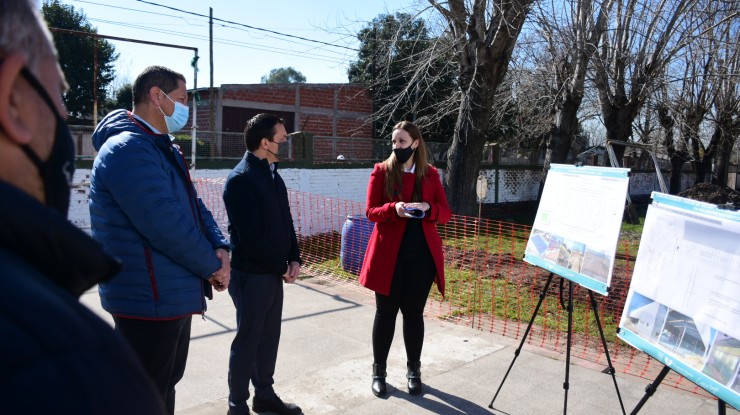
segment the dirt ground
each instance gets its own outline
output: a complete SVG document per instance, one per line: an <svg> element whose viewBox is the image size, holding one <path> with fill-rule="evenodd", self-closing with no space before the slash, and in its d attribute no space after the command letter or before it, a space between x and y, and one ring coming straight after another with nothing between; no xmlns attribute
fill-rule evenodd
<svg viewBox="0 0 740 415"><path fill-rule="evenodd" d="M695 200L716 204L722 204L733 203L736 209L740 209L740 192L739 192L728 187L724 187L708 183L700 183L680 193L679 196Z"/></svg>

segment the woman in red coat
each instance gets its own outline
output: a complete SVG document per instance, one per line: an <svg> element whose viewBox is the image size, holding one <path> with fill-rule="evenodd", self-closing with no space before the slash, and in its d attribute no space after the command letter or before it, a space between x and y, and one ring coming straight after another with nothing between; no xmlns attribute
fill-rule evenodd
<svg viewBox="0 0 740 415"><path fill-rule="evenodd" d="M376 224L369 242L360 277L360 284L376 292L376 312L372 335L374 357L372 391L378 398L386 395L386 363L394 334L396 317L399 309L403 315L403 334L407 357L408 393L415 395L421 393L420 360L424 334L423 312L432 282L436 282L440 292L444 295L444 275L442 242L436 228L436 223L447 223L451 214L438 171L428 163L426 146L417 127L412 122L404 121L394 126L391 140L393 152L385 161L376 165L369 180L366 205L366 216Z"/></svg>

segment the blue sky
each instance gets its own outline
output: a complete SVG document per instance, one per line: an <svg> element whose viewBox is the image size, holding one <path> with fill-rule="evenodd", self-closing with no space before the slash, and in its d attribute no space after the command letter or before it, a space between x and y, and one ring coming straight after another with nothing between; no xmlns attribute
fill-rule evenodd
<svg viewBox="0 0 740 415"><path fill-rule="evenodd" d="M356 59L356 51L347 48L358 48L358 42L353 36L378 14L390 11L416 11L418 0L285 0L281 1L183 0L61 0L86 15L89 21L101 34L198 48L199 59L197 87L207 87L210 83L210 73L207 17L200 17L152 4L154 3L208 16L211 6L214 18L347 47L343 48L276 35L267 32L226 23L214 21L214 86L231 83L259 83L261 76L268 74L271 69L291 66L304 74L310 83L346 83L348 63ZM184 74L188 80L188 89L194 86L194 74L190 62L194 55L190 50L174 49L110 40L120 55L116 63L117 79L114 86L133 81L138 73L146 67L155 64L167 66ZM421 6L428 6L427 2L421 2Z"/></svg>

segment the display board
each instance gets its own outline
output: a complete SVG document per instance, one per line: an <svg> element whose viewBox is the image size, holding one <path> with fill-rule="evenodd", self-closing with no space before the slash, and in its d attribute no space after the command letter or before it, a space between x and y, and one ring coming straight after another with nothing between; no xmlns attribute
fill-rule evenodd
<svg viewBox="0 0 740 415"><path fill-rule="evenodd" d="M630 287L620 324L619 337L634 347L643 351L732 406L740 409L740 212L719 209L714 205L654 192L647 214Z"/></svg>
<svg viewBox="0 0 740 415"><path fill-rule="evenodd" d="M596 292L607 295L611 280L614 261L629 183L629 169L552 164L548 173L537 213L525 251L524 260L575 282Z"/></svg>

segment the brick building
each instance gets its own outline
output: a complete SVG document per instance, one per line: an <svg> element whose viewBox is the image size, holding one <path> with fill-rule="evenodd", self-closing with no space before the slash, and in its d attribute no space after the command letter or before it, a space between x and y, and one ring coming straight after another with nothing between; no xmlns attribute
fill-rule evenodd
<svg viewBox="0 0 740 415"><path fill-rule="evenodd" d="M207 142L209 155L216 158L242 157L244 152L243 133L246 121L258 113L269 112L280 116L285 120L288 132L303 132L308 134L292 137L292 150L298 159L305 158L300 155L310 154L312 159L330 159L350 151L358 159L370 158L372 151L372 126L366 119L372 112L372 101L365 86L354 84L226 84L214 89L212 102L209 88L198 88L199 99L197 103L198 138ZM211 113L213 113L213 125L211 125ZM305 145L311 149L301 148Z"/></svg>

